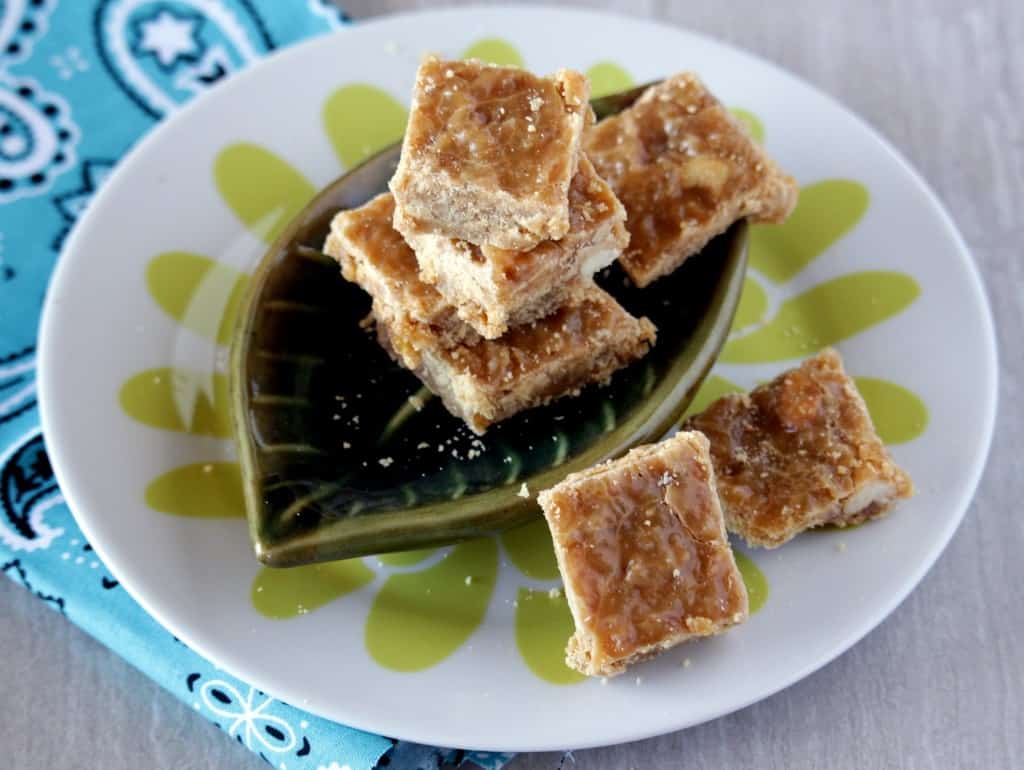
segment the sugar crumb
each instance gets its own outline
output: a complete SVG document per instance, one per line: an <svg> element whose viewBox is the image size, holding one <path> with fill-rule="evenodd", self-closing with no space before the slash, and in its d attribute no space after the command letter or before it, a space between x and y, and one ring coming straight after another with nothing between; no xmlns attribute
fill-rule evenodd
<svg viewBox="0 0 1024 770"><path fill-rule="evenodd" d="M847 549L847 547L846 543L841 541L836 546L836 550L841 553L845 552Z"/></svg>
<svg viewBox="0 0 1024 770"><path fill-rule="evenodd" d="M392 457L384 457L379 459L379 463L382 467L386 468L393 464L394 461Z"/></svg>
<svg viewBox="0 0 1024 770"><path fill-rule="evenodd" d="M682 664L683 668L688 668L692 665L691 659L687 657L683 660Z"/></svg>
<svg viewBox="0 0 1024 770"><path fill-rule="evenodd" d="M531 494L527 484L523 482L518 492L518 496L522 498L530 498Z"/></svg>
<svg viewBox="0 0 1024 770"><path fill-rule="evenodd" d="M561 589L557 587L552 587L548 592L549 598L554 599L560 598L562 595Z"/></svg>
<svg viewBox="0 0 1024 770"><path fill-rule="evenodd" d="M465 585L468 586L472 585L473 581L473 580L472 576L468 575L465 578Z"/></svg>

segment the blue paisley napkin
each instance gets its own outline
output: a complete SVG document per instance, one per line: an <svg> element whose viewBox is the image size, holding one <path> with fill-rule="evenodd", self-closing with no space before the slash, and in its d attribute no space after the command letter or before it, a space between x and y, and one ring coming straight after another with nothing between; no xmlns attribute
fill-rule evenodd
<svg viewBox="0 0 1024 770"><path fill-rule="evenodd" d="M119 654L279 770L359 770L382 766L431 769L444 762L471 760L487 768L499 768L510 756L456 751L400 742L326 721L283 703L215 668L163 629L119 586L85 540L64 503L53 477L38 424L34 379L34 347L44 290L62 243L98 187L134 142L185 102L273 50L348 22L327 0L0 0L0 570Z"/></svg>

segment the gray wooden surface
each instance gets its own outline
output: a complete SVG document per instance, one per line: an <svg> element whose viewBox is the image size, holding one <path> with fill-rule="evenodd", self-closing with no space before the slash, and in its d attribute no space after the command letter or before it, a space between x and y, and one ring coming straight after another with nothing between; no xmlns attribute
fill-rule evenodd
<svg viewBox="0 0 1024 770"><path fill-rule="evenodd" d="M690 730L639 743L575 753L575 766L581 770L682 768L821 769L860 768L1014 768L1024 766L1024 605L1018 595L1024 580L1024 519L1018 507L1024 499L1024 351L1019 337L1024 326L1024 217L1020 212L1024 195L1024 54L1024 4L1017 0L893 0L887 3L852 3L844 0L693 2L587 2L662 19L738 44L800 74L862 115L900 148L946 202L982 268L996 317L1001 353L1000 421L988 468L972 508L951 546L921 585L883 625L834 663L788 690L736 714ZM256 770L263 763L8 580L0 580L0 745L10 765L25 768L234 768ZM341 0L357 19L426 2ZM559 754L518 757L513 768L555 770Z"/></svg>

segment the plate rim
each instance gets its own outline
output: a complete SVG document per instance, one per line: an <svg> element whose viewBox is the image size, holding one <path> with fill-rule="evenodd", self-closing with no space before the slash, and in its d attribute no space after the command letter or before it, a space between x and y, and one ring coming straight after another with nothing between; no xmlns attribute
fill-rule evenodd
<svg viewBox="0 0 1024 770"><path fill-rule="evenodd" d="M756 62L760 66L788 79L827 102L874 141L914 183L930 207L938 214L942 228L964 260L970 279L966 287L979 306L984 338L985 369L978 377L987 383L987 407L978 451L969 468L961 493L951 507L957 511L940 531L930 552L859 628L818 657L795 670L793 674L760 693L674 727L640 725L611 740L597 736L570 744L572 749L590 748L644 739L708 722L766 699L800 681L839 657L884 621L918 585L944 551L966 515L990 456L998 408L999 360L993 313L978 264L941 198L884 135L834 97L800 76L754 53L714 37L671 22L600 9L565 7L553 5L502 4L433 8L389 14L354 23L277 50L198 97L156 125L124 155L64 244L48 280L37 336L37 386L42 436L53 435L55 418L49 406L56 386L48 376L58 344L53 337L53 296L77 249L87 222L110 194L118 177L127 174L168 127L190 119L193 111L284 58L301 55L305 48L323 44L326 39L340 40L365 28L418 17L443 15L462 16L478 11L517 13L555 13L586 16L612 23L626 19L635 24L677 31ZM216 666L222 663L195 640L190 629L175 628L148 595L132 587L132 579L122 580L121 567L108 560L105 543L95 541L89 515L80 516L74 500L76 485L68 482L67 466L74 461L64 457L58 443L47 446L56 479L78 526L106 566L135 601L162 626L183 640L192 650ZM415 724L403 724L400 738L435 745L459 744L470 750L525 752L567 749L561 744L524 740L511 744L477 744L471 736L422 732ZM238 678L277 697L281 689L260 687L266 683L260 672L233 666L222 666ZM374 734L380 728L359 718L358 709L343 721L320 714L326 719ZM283 701L295 703L303 700L286 697Z"/></svg>

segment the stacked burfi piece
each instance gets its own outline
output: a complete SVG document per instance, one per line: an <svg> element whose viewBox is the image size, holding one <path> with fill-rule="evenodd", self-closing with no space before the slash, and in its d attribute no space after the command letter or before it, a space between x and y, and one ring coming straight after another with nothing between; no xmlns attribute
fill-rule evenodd
<svg viewBox="0 0 1024 770"><path fill-rule="evenodd" d="M566 664L586 674L612 676L623 672L627 665L655 655L688 639L717 634L747 619L749 598L727 538L707 439L699 432L682 432L659 444L637 447L622 458L572 475L538 496L553 537L557 561L576 628L566 647Z"/></svg>
<svg viewBox="0 0 1024 770"><path fill-rule="evenodd" d="M387 192L358 209L337 214L324 250L341 262L344 276L371 294L379 340L395 359L413 372L477 433L514 413L578 391L584 385L605 380L615 371L646 353L656 337L652 323L632 317L592 280L594 273L619 258L629 239L624 208L582 150L584 128L592 122L587 78L567 70L542 78L519 69L427 57L418 71L400 162Z"/></svg>
<svg viewBox="0 0 1024 770"><path fill-rule="evenodd" d="M755 222L778 223L786 219L797 203L798 187L748 135L735 118L693 73L680 73L646 90L631 107L604 120L587 132L584 147L599 173L607 180L627 210L631 239L620 263L636 285L642 287L673 271L736 221L746 217Z"/></svg>

